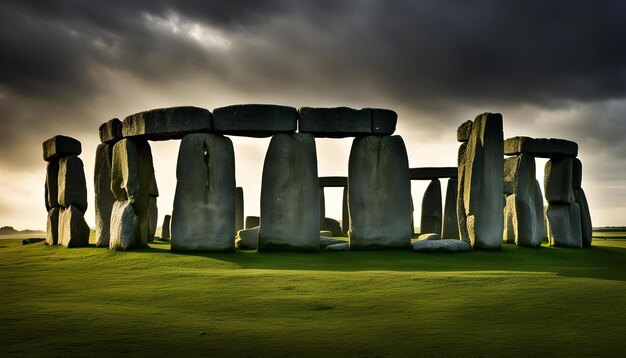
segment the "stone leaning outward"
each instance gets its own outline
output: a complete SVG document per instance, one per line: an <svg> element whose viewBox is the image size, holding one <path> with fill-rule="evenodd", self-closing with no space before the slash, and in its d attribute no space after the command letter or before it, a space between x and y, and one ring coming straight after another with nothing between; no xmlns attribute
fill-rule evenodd
<svg viewBox="0 0 626 358"><path fill-rule="evenodd" d="M127 250L138 246L137 238L139 227L138 219L133 206L129 200L124 201L116 201L113 207L111 217L111 229L109 247L110 249L121 250Z"/></svg>
<svg viewBox="0 0 626 358"><path fill-rule="evenodd" d="M458 224L456 207L458 186L458 179L449 179L447 185L446 195L445 199L444 212L441 237L444 239L450 239L459 240L459 235Z"/></svg>
<svg viewBox="0 0 626 358"><path fill-rule="evenodd" d="M87 209L87 192L83 161L78 156L67 156L59 159L58 186L58 201L59 205L67 208L71 205L75 206L84 213Z"/></svg>
<svg viewBox="0 0 626 358"><path fill-rule="evenodd" d="M96 149L94 176L94 195L95 219L96 225L95 230L96 242L96 246L101 247L109 247L110 233L110 221L112 208L116 200L111 190L111 166L113 146L106 143L100 143Z"/></svg>
<svg viewBox="0 0 626 358"><path fill-rule="evenodd" d="M439 179L433 179L428 186L423 197L421 209L421 216L420 233L434 233L440 236L442 227L442 200L441 187Z"/></svg>
<svg viewBox="0 0 626 358"><path fill-rule="evenodd" d="M335 244L329 245L325 247L325 251L331 252L340 251L348 251L350 250L350 246L349 243L339 243Z"/></svg>
<svg viewBox="0 0 626 358"><path fill-rule="evenodd" d="M259 238L259 250L283 250L320 251L319 233L320 225L320 191L317 170L317 163L315 141L312 135L300 133L292 134L278 134L273 136L266 154L263 170L261 192L261 218Z"/></svg>
<svg viewBox="0 0 626 358"><path fill-rule="evenodd" d="M493 113L485 113L476 117L473 124L471 134L465 154L465 159L464 187L463 191L467 230L473 247L479 249L500 249L502 244L503 224L503 159L503 127L501 114Z"/></svg>
<svg viewBox="0 0 626 358"><path fill-rule="evenodd" d="M43 148L43 159L46 161L51 161L52 159L59 158L70 155L81 155L81 143L77 140L73 138L61 135L57 135L47 140L42 144Z"/></svg>
<svg viewBox="0 0 626 358"><path fill-rule="evenodd" d="M156 140L179 139L187 134L195 132L206 132L212 130L212 117L211 112L203 108L193 107L189 106L187 107L175 107L155 109L134 114L127 117L123 120L122 129L122 133L123 137L136 137L151 140Z"/></svg>
<svg viewBox="0 0 626 358"><path fill-rule="evenodd" d="M85 220L82 211L77 207L71 204L69 207L61 209L59 214L58 243L68 248L88 246L89 242L90 229Z"/></svg>
<svg viewBox="0 0 626 358"><path fill-rule="evenodd" d="M421 167L419 168L410 168L409 170L410 180L429 180L441 178L458 178L458 167Z"/></svg>
<svg viewBox="0 0 626 358"><path fill-rule="evenodd" d="M350 248L355 250L385 248L406 249L410 247L412 233L411 216L411 198L408 162L406 148L401 136L367 136L354 139L349 158L349 186L348 197L350 216Z"/></svg>
<svg viewBox="0 0 626 358"><path fill-rule="evenodd" d="M473 123L472 121L468 120L460 125L457 130L457 141L460 142L468 142L471 134Z"/></svg>
<svg viewBox="0 0 626 358"><path fill-rule="evenodd" d="M46 207L49 211L50 208L59 207L58 198L58 181L59 165L59 161L55 159L52 160L47 163L46 173L45 194Z"/></svg>
<svg viewBox="0 0 626 358"><path fill-rule="evenodd" d="M508 138L504 141L504 154L509 155L528 154L537 157L548 158L571 157L576 157L578 153L578 144L572 141L560 139L533 138L527 137L520 136L516 137Z"/></svg>
<svg viewBox="0 0 626 358"><path fill-rule="evenodd" d="M445 240L426 240L418 241L412 244L413 251L427 253L447 253L462 252L466 252L471 250L471 246L465 241L459 240L443 239Z"/></svg>
<svg viewBox="0 0 626 358"><path fill-rule="evenodd" d="M292 107L276 105L262 104L246 104L242 105L235 105L213 109L213 130L218 133L232 135L237 135L255 137L268 137L278 133L292 133L296 131L297 127L297 110Z"/></svg>
<svg viewBox="0 0 626 358"><path fill-rule="evenodd" d="M556 159L550 159L546 164L544 174L544 187L546 200L550 203L561 203L566 204L575 201L572 184L573 166L573 160L570 158L560 158Z"/></svg>
<svg viewBox="0 0 626 358"><path fill-rule="evenodd" d="M246 216L245 223L245 229L248 229L256 227L260 225L260 217L258 216Z"/></svg>
<svg viewBox="0 0 626 358"><path fill-rule="evenodd" d="M171 235L172 251L233 251L235 247L236 192L235 179L235 162L232 141L228 138L220 135L209 133L198 133L185 136L181 141L176 171L177 181L171 223Z"/></svg>
<svg viewBox="0 0 626 358"><path fill-rule="evenodd" d="M583 244L582 239L582 235L581 214L579 205L575 202L570 204L550 203L546 212L548 223L549 237L551 245L559 247L581 248Z"/></svg>
<svg viewBox="0 0 626 358"><path fill-rule="evenodd" d="M100 125L99 130L99 136L102 143L106 143L113 144L122 138L122 122L118 118L114 118Z"/></svg>
<svg viewBox="0 0 626 358"><path fill-rule="evenodd" d="M245 229L237 231L237 235L235 241L235 248L242 250L255 250L258 248L258 244L259 226L251 228Z"/></svg>
<svg viewBox="0 0 626 358"><path fill-rule="evenodd" d="M299 133L309 133L317 137L339 138L370 135L389 135L394 132L397 120L397 114L393 111L385 109L369 108L365 108L358 110L346 107L322 108L303 107L299 109Z"/></svg>
<svg viewBox="0 0 626 358"><path fill-rule="evenodd" d="M165 215L164 218L162 226L161 234L161 238L164 239L169 239L170 237L170 224L171 216L169 215Z"/></svg>
<svg viewBox="0 0 626 358"><path fill-rule="evenodd" d="M58 245L58 234L60 207L54 207L49 210L47 218L47 224L46 239L45 241L46 245Z"/></svg>
<svg viewBox="0 0 626 358"><path fill-rule="evenodd" d="M593 230L591 218L589 209L588 204L585 193L582 188L577 188L579 189L574 189L574 191L576 202L579 205L581 218L582 242L582 247L587 247L591 246Z"/></svg>

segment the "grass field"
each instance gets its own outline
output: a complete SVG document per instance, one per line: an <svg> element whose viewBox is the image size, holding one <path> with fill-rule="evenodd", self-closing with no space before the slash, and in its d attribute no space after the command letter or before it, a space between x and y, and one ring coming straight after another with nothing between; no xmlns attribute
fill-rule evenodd
<svg viewBox="0 0 626 358"><path fill-rule="evenodd" d="M131 355L158 356L399 356L542 356L626 356L626 240L595 240L593 248L582 250L551 248L531 249L505 245L501 252L475 252L448 255L405 252L343 252L314 254L238 252L233 254L172 254L167 243L153 243L149 249L121 253L93 247L73 249L46 246L42 243L21 246L19 240L0 240L0 356L108 356Z"/></svg>

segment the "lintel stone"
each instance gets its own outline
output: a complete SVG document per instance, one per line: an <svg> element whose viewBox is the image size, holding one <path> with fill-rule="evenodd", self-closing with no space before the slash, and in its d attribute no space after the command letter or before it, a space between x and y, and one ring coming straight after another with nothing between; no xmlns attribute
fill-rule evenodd
<svg viewBox="0 0 626 358"><path fill-rule="evenodd" d="M570 157L576 157L578 153L578 146L575 142L563 139L543 138L534 138L519 136L506 139L504 142L504 154L507 155L529 154L535 157L549 158Z"/></svg>
<svg viewBox="0 0 626 358"><path fill-rule="evenodd" d="M114 118L100 125L99 130L99 136L102 143L110 143L108 144L114 143L122 138L122 122L118 118Z"/></svg>
<svg viewBox="0 0 626 358"><path fill-rule="evenodd" d="M254 137L269 137L278 133L292 133L296 131L297 127L297 111L295 108L286 106L265 104L245 104L241 105L233 105L214 109L213 114L213 128L215 132L228 135L234 135Z"/></svg>
<svg viewBox="0 0 626 358"><path fill-rule="evenodd" d="M421 167L419 168L409 168L410 180L429 180L443 178L458 178L458 167Z"/></svg>
<svg viewBox="0 0 626 358"><path fill-rule="evenodd" d="M326 177L319 177L319 186L322 187L346 187L348 184L348 179L347 177L337 176L328 176Z"/></svg>
<svg viewBox="0 0 626 358"><path fill-rule="evenodd" d="M212 117L211 112L203 108L189 106L185 107L176 107L162 108L141 112L128 116L123 120L122 129L122 133L123 137L136 137L151 140L158 140L179 139L188 133L199 132L207 132L212 130Z"/></svg>
<svg viewBox="0 0 626 358"><path fill-rule="evenodd" d="M43 148L43 159L46 161L50 161L56 158L59 158L70 155L80 155L82 150L81 143L77 140L73 138L66 136L61 135L57 135L47 140L42 144Z"/></svg>

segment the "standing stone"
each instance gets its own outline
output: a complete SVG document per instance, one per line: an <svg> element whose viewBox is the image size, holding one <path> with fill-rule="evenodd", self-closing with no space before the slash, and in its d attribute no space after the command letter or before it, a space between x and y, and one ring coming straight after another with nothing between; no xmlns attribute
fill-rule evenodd
<svg viewBox="0 0 626 358"><path fill-rule="evenodd" d="M169 239L170 237L170 224L171 216L169 215L165 215L164 218L162 226L161 234L161 238L164 239Z"/></svg>
<svg viewBox="0 0 626 358"><path fill-rule="evenodd" d="M470 138L472 130L473 124L472 120L468 120L460 125L457 129L457 141L460 142L468 142Z"/></svg>
<svg viewBox="0 0 626 358"><path fill-rule="evenodd" d="M141 245L141 242L137 243L138 231L138 219L133 206L129 200L124 201L116 201L112 210L110 227L111 227L109 248L117 250L127 250Z"/></svg>
<svg viewBox="0 0 626 358"><path fill-rule="evenodd" d="M320 187L319 190L319 197L320 217L320 230L326 230L325 225L325 198L324 187Z"/></svg>
<svg viewBox="0 0 626 358"><path fill-rule="evenodd" d="M189 134L183 138L180 145L177 168L177 181L171 225L171 236L172 250L179 251L233 251L234 247L236 220L236 193L234 152L232 142L229 138L219 135L208 133Z"/></svg>
<svg viewBox="0 0 626 358"><path fill-rule="evenodd" d="M95 159L94 182L94 193L95 219L96 225L95 230L96 242L96 246L101 247L109 247L110 233L110 227L111 211L116 200L111 190L111 166L113 146L109 144L103 143L97 146Z"/></svg>
<svg viewBox="0 0 626 358"><path fill-rule="evenodd" d="M421 234L430 233L434 233L441 236L442 224L442 202L441 185L439 179L432 179L425 192L422 202L420 232Z"/></svg>
<svg viewBox="0 0 626 358"><path fill-rule="evenodd" d="M573 160L570 158L553 158L546 163L544 177L544 187L546 200L550 203L559 203L566 204L575 201L572 184L573 180Z"/></svg>
<svg viewBox="0 0 626 358"><path fill-rule="evenodd" d="M573 159L572 181L572 187L575 189L580 189L582 186L582 165L581 161L577 158Z"/></svg>
<svg viewBox="0 0 626 358"><path fill-rule="evenodd" d="M60 207L54 207L49 210L47 218L47 224L46 239L45 241L46 245L58 245L58 235L59 221Z"/></svg>
<svg viewBox="0 0 626 358"><path fill-rule="evenodd" d="M243 188L241 187L236 187L236 229L235 227L236 232L240 230L244 229L244 203Z"/></svg>
<svg viewBox="0 0 626 358"><path fill-rule="evenodd" d="M412 232L411 223L411 188L406 148L400 136L367 136L357 138L353 141L349 161L349 187L348 197L350 217L350 249L358 249L397 248L406 249L410 248Z"/></svg>
<svg viewBox="0 0 626 358"><path fill-rule="evenodd" d="M515 200L515 194L510 194L505 197L504 220L504 224L503 241L511 244L515 243L516 235L517 221L516 223Z"/></svg>
<svg viewBox="0 0 626 358"><path fill-rule="evenodd" d="M76 156L68 156L60 159L59 162L58 185L58 203L63 207L67 208L71 205L75 206L84 213L87 208L87 191L83 163L81 159Z"/></svg>
<svg viewBox="0 0 626 358"><path fill-rule="evenodd" d="M459 236L460 239L470 244L470 239L467 227L467 222L464 201L464 185L466 173L466 162L465 158L467 147L467 143L465 142L459 146L458 155L458 183L456 209L457 207L457 216Z"/></svg>
<svg viewBox="0 0 626 358"><path fill-rule="evenodd" d="M70 205L69 207L60 209L58 228L58 243L68 248L88 246L89 240L90 230L83 216L83 211L76 206Z"/></svg>
<svg viewBox="0 0 626 358"><path fill-rule="evenodd" d="M459 235L457 215L456 207L457 199L457 195L458 179L449 179L447 185L444 209L443 225L441 237L444 239L450 239L459 240Z"/></svg>
<svg viewBox="0 0 626 358"><path fill-rule="evenodd" d="M543 241L548 238L547 230L546 217L546 209L543 202L543 196L540 185L538 180L535 179L534 192L535 190L535 199L534 203L535 203L536 220L540 225L541 227L537 229Z"/></svg>
<svg viewBox="0 0 626 358"><path fill-rule="evenodd" d="M593 228L588 204L584 190L582 188L578 188L574 190L576 202L579 206L580 210L581 221L582 247L590 247L592 242Z"/></svg>
<svg viewBox="0 0 626 358"><path fill-rule="evenodd" d="M582 248L581 220L580 215L580 207L574 202L569 204L553 203L549 203L547 211L547 215L549 230L549 237L551 245L559 247Z"/></svg>
<svg viewBox="0 0 626 358"><path fill-rule="evenodd" d="M58 184L59 162L56 158L48 162L46 172L46 181L45 186L46 197L45 199L46 203L46 207L49 211L50 208L59 207L58 196Z"/></svg>
<svg viewBox="0 0 626 358"><path fill-rule="evenodd" d="M344 186L342 194L342 219L341 223L342 227L342 231L343 235L347 235L348 232L350 227L350 220L348 204L348 188Z"/></svg>
<svg viewBox="0 0 626 358"><path fill-rule="evenodd" d="M158 216L157 197L150 195L148 199L148 215L149 213L148 221L149 219L148 226L148 241L154 241L157 225Z"/></svg>
<svg viewBox="0 0 626 358"><path fill-rule="evenodd" d="M278 134L273 136L266 155L263 170L261 194L261 221L258 246L260 250L286 250L319 251L320 247L319 237L320 221L319 188L315 142L312 135L300 133L292 134Z"/></svg>
<svg viewBox="0 0 626 358"><path fill-rule="evenodd" d="M245 229L248 229L260 226L260 217L258 216L247 216L245 222Z"/></svg>
<svg viewBox="0 0 626 358"><path fill-rule="evenodd" d="M474 248L483 249L500 249L502 244L502 236L504 227L502 206L503 180L503 130L501 114L485 113L476 118L473 125L465 156L464 201L468 233L471 242Z"/></svg>

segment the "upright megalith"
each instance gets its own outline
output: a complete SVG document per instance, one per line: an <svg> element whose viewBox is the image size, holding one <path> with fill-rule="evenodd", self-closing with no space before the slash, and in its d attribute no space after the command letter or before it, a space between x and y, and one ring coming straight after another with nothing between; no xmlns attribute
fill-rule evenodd
<svg viewBox="0 0 626 358"><path fill-rule="evenodd" d="M520 246L539 247L544 237L543 203L542 198L537 196L538 185L536 178L536 173L535 158L527 154L520 154L506 159L504 166L504 193L507 197L504 211L505 223L503 236L506 242L515 243Z"/></svg>
<svg viewBox="0 0 626 358"><path fill-rule="evenodd" d="M154 241L157 225L158 215L157 198L156 196L150 195L148 198L148 241Z"/></svg>
<svg viewBox="0 0 626 358"><path fill-rule="evenodd" d="M315 141L313 136L309 134L295 133L293 134L277 134L272 137L264 162L261 192L261 217L258 244L258 250L287 250L320 251L319 233L320 225L319 184L317 172L317 163Z"/></svg>
<svg viewBox="0 0 626 358"><path fill-rule="evenodd" d="M244 201L243 188L241 187L236 187L236 209L235 230L236 232L240 230L244 229Z"/></svg>
<svg viewBox="0 0 626 358"><path fill-rule="evenodd" d="M546 164L544 174L544 187L546 200L550 203L555 203L568 204L576 200L575 199L572 185L573 171L573 160L570 158L558 158L550 159Z"/></svg>
<svg viewBox="0 0 626 358"><path fill-rule="evenodd" d="M124 250L146 246L151 234L150 217L150 196L158 196L154 174L153 161L150 146L146 140L125 138L116 143L113 148L111 171L111 190L117 202L128 201L133 207L133 211L137 218L136 238L123 247ZM111 232L119 232L120 228L113 225L128 227L127 223L114 220L112 215L110 225ZM110 243L109 247L113 249L122 248L121 246ZM129 215L118 216L121 220L126 219Z"/></svg>
<svg viewBox="0 0 626 358"><path fill-rule="evenodd" d="M84 214L87 208L87 194L83 162L78 156L81 152L81 145L79 141L70 137L58 135L49 139L43 143L43 157L47 162L45 192L46 192L45 205L48 210L46 244L51 245L60 244L67 247L73 247L88 246L90 230L84 219Z"/></svg>
<svg viewBox="0 0 626 358"><path fill-rule="evenodd" d="M96 242L96 246L101 247L109 247L110 235L110 221L112 209L116 199L111 190L111 166L113 151L113 145L105 143L100 143L96 149L94 175L94 196L95 218L96 225L95 230Z"/></svg>
<svg viewBox="0 0 626 358"><path fill-rule="evenodd" d="M423 197L421 209L421 216L420 233L424 234L427 233L434 233L441 236L442 224L442 197L440 179L432 179L428 186Z"/></svg>
<svg viewBox="0 0 626 358"><path fill-rule="evenodd" d="M457 212L457 219L459 235L459 238L469 244L470 243L470 239L467 226L467 221L464 201L464 197L466 169L466 163L465 156L467 148L467 142L463 142L459 147L458 152L458 175L457 198L456 204Z"/></svg>
<svg viewBox="0 0 626 358"><path fill-rule="evenodd" d="M176 171L177 181L171 223L171 235L172 251L233 251L236 231L236 196L234 152L232 142L229 138L220 135L209 133L188 134L181 140Z"/></svg>
<svg viewBox="0 0 626 358"><path fill-rule="evenodd" d="M459 240L459 235L456 205L457 201L458 185L458 180L452 178L448 180L445 199L442 230L441 237L443 239L448 239Z"/></svg>
<svg viewBox="0 0 626 358"><path fill-rule="evenodd" d="M582 188L582 164L580 160L576 158L573 162L572 183L575 201L579 206L581 214L582 246L587 247L591 246L592 240L592 225L591 216L586 196L584 191Z"/></svg>
<svg viewBox="0 0 626 358"><path fill-rule="evenodd" d="M582 228L580 207L576 202L573 187L573 159L565 157L551 158L545 165L544 180L545 197L548 202L548 208L546 213L548 224L548 233L551 245L555 246L579 248L583 246L582 235Z"/></svg>
<svg viewBox="0 0 626 358"><path fill-rule="evenodd" d="M111 229L109 247L116 250L126 250L131 249L137 246L137 240L139 228L138 217L130 200L119 200L114 203L112 210L110 227Z"/></svg>
<svg viewBox="0 0 626 358"><path fill-rule="evenodd" d="M502 244L503 224L503 154L503 130L502 115L497 113L485 113L480 115L474 120L464 157L463 200L467 229L470 241L473 247L477 249L500 249Z"/></svg>
<svg viewBox="0 0 626 358"><path fill-rule="evenodd" d="M408 160L405 144L400 136L367 136L355 138L350 152L349 165L348 205L350 216L350 250L387 248L410 249L412 232L411 221L411 198Z"/></svg>
<svg viewBox="0 0 626 358"><path fill-rule="evenodd" d="M160 234L161 239L169 239L170 237L170 229L171 215L165 215L164 218L161 231L161 236Z"/></svg>

